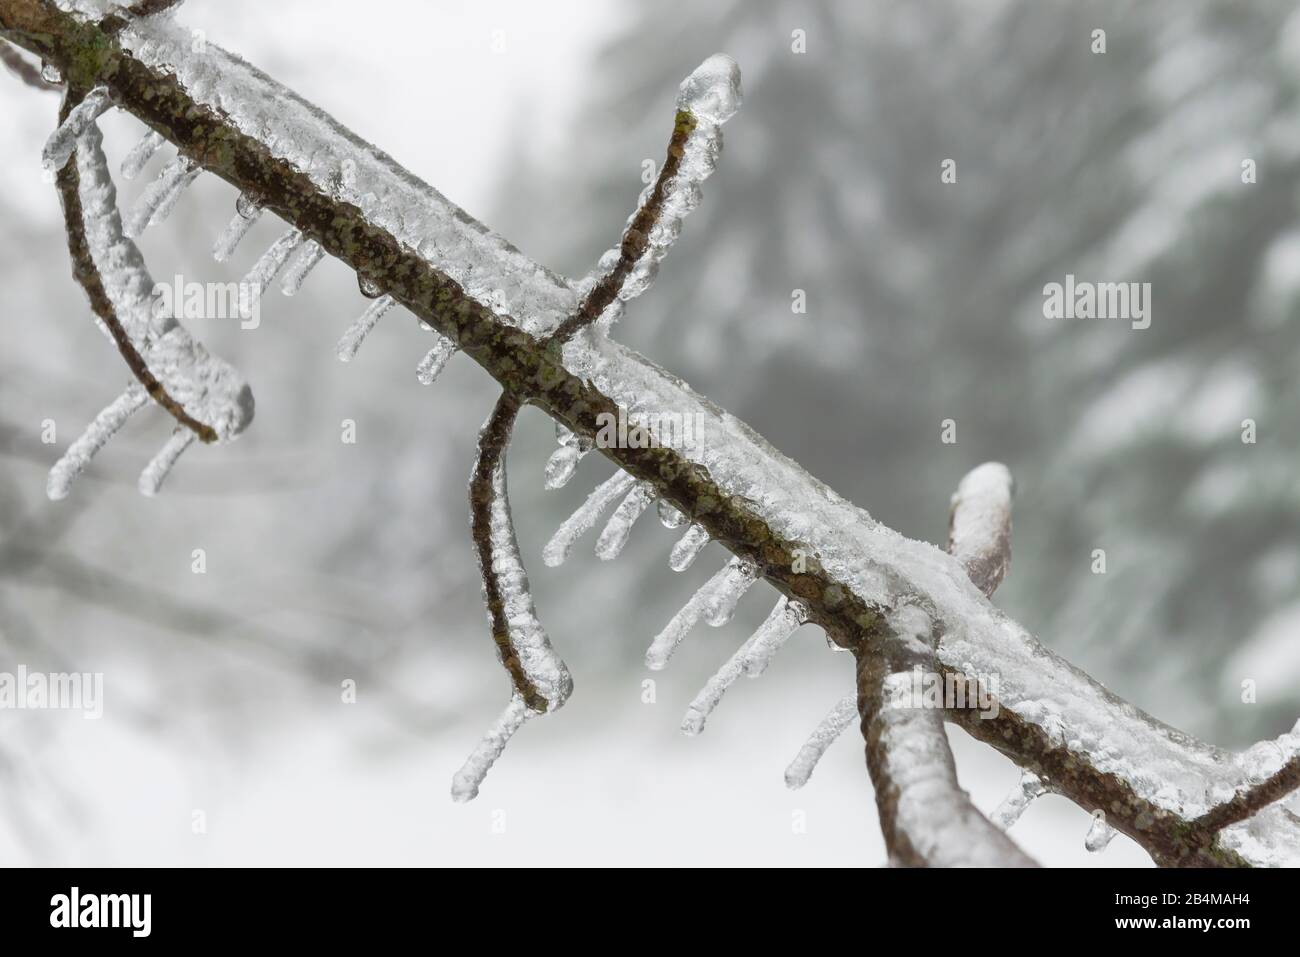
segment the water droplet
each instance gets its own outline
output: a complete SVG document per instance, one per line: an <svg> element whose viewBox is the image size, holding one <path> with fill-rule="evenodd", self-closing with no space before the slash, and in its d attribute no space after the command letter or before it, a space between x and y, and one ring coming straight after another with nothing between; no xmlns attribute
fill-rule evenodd
<svg viewBox="0 0 1300 957"><path fill-rule="evenodd" d="M43 61L41 68L41 76L44 81L51 84L61 84L63 81L63 75L56 65L47 61Z"/></svg>
<svg viewBox="0 0 1300 957"><path fill-rule="evenodd" d="M236 200L236 210L240 216L246 219L252 219L258 214L259 208L256 202L252 197L245 193L240 193Z"/></svg>
<svg viewBox="0 0 1300 957"><path fill-rule="evenodd" d="M358 284L361 294L367 298L372 299L376 299L384 294L382 288L373 280L365 276L358 275Z"/></svg>

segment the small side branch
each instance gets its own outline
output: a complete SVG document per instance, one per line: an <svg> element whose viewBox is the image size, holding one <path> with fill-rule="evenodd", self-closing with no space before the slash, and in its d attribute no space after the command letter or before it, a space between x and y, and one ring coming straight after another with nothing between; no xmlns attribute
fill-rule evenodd
<svg viewBox="0 0 1300 957"><path fill-rule="evenodd" d="M162 384L153 374L131 340L111 301L90 249L80 197L80 177L75 153L57 172L56 183L63 209L68 246L73 265L73 275L86 293L93 311L108 330L129 369L151 398L176 419L179 424L190 430L204 443L215 442L219 436L213 427L194 418L170 395ZM60 109L60 124L66 119L81 97L70 89Z"/></svg>
<svg viewBox="0 0 1300 957"><path fill-rule="evenodd" d="M891 861L906 866L974 866L1029 867L1038 865L974 806L959 785L944 726L944 713L924 700L918 679L939 676L934 654L938 634L930 615L917 606L903 606L890 615L884 635L858 644L858 708L882 828ZM963 480L953 501L950 545L984 592L990 595L1002 578L1009 558L1011 476L1003 466L990 464L973 471Z"/></svg>
<svg viewBox="0 0 1300 957"><path fill-rule="evenodd" d="M575 313L557 327L552 337L555 342L563 344L581 329L595 323L606 309L615 301L634 266L647 251L651 230L658 224L671 181L675 178L681 166L687 141L696 126L696 119L689 111L679 110L676 115L673 132L668 145L666 157L649 197L637 210L623 233L617 261L586 295Z"/></svg>

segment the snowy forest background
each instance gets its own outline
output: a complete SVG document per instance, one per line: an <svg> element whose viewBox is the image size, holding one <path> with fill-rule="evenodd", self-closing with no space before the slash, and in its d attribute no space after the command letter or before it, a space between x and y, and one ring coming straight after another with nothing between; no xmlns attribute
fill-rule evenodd
<svg viewBox="0 0 1300 957"><path fill-rule="evenodd" d="M1300 386L1300 14L1281 0L878 2L369 3L358 26L355 4L191 0L179 16L334 115L547 265L580 276L614 240L641 187L642 160L661 158L678 82L710 52L728 51L743 67L747 105L727 130L723 163L651 294L636 303L615 333L748 422L819 478L907 535L941 542L956 480L981 460L1004 460L1018 480L1012 570L996 601L1052 647L1155 716L1221 745L1238 746L1289 729L1300 709ZM551 424L527 412L511 453L511 497L542 618L574 672L577 691L562 712L523 730L472 805L451 804L448 782L508 694L483 620L464 493L476 432L496 392L485 374L461 358L428 390L413 375L426 343L413 321L382 326L350 366L333 358L336 336L366 305L349 270L327 260L294 300L269 293L258 330L212 321L193 330L246 373L258 399L256 423L233 447L192 451L158 500L138 497L133 477L170 430L157 410L132 423L64 503L45 501L44 470L128 376L71 279L56 194L40 177L40 154L57 102L1 75L0 288L5 289L0 384L0 669L104 671L106 717L0 711L0 861L7 863L527 863L544 854L563 863L880 863L884 855L857 733L838 741L803 792L786 791L781 771L828 707L852 688L851 665L806 627L761 681L739 684L698 740L676 730L686 703L771 606L751 595L727 628L697 630L663 674L643 671L644 646L717 560L677 576L665 564L673 534L644 522L621 561L542 566L541 543L611 466L591 456L564 491L541 489ZM204 176L142 246L156 277L236 281L280 227L268 216L226 265L209 252L234 203L233 189ZM1153 283L1153 325L1043 318L1042 286L1065 276ZM1103 856L1082 850L1088 815L1061 799L1041 799L1016 828L1017 841L1046 864L1149 864L1122 835ZM987 811L1017 780L1011 764L952 731L963 783ZM141 131L136 120L112 114L102 122L115 163ZM939 185L939 163L957 159L958 184ZM958 444L940 444L939 422L957 419ZM41 445L40 422L57 421L59 445ZM357 444L340 443L340 419L357 420ZM342 679L358 681L358 703L340 703ZM1257 420L1259 442L1241 443L1242 419ZM807 290L807 315L790 313L794 288ZM1257 160L1258 183L1241 183L1242 159ZM206 549L207 574L191 574L192 549ZM1258 703L1241 703L1241 680L1257 681ZM1096 27L1108 32L1104 56L1088 49ZM1091 573L1093 549L1106 549L1107 574ZM793 29L807 31L807 53L790 52ZM149 177L117 185L129 203Z"/></svg>

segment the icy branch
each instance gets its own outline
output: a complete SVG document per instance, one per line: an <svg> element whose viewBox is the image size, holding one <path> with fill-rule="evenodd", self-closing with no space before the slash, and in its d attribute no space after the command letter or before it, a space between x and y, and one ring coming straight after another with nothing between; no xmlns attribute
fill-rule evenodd
<svg viewBox="0 0 1300 957"><path fill-rule="evenodd" d="M528 258L393 161L257 70L211 43L194 50L189 33L164 16L121 22L110 31L100 21L110 7L94 1L0 0L0 33L84 88L108 85L115 106L133 114L206 170L222 178L341 262L376 281L399 302L462 349L520 401L533 404L582 439L593 440L604 416L662 414L701 417L701 434L694 444L601 448L631 482L647 481L709 538L752 563L781 594L806 602L811 620L841 642L859 641L891 611L912 603L926 608L940 637L933 655L946 675L1000 675L998 716L985 719L968 707L947 715L1087 810L1105 807L1110 825L1131 836L1161 863L1272 864L1300 860L1300 830L1286 808L1275 803L1224 828L1210 845L1189 836L1187 824L1260 784L1252 761L1168 728L1046 649L1030 633L987 601L959 559L889 529L812 477L743 424L637 353L603 336L576 335L558 349L545 340L580 304L573 286ZM1249 813L1257 799L1246 798L1236 813ZM711 108L703 102L692 111L698 118Z"/></svg>

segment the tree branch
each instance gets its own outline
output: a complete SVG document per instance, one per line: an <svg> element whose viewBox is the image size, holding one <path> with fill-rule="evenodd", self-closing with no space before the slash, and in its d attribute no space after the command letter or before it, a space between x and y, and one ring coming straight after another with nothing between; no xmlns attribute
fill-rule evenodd
<svg viewBox="0 0 1300 957"><path fill-rule="evenodd" d="M194 52L187 33L166 18L151 18L111 31L47 0L0 0L0 34L59 68L69 83L85 88L105 83L118 107L128 110L202 168L228 181L455 342L521 403L533 403L577 435L594 438L605 418L624 410L701 417L700 440L690 447L601 448L602 453L667 499L788 597L805 603L810 619L836 640L853 644L880 633L887 615L906 604L922 606L938 628L936 657L945 674L1001 675L999 717L983 721L970 709L954 709L948 716L1087 809L1106 807L1109 823L1133 837L1162 863L1272 863L1300 855L1300 829L1275 806L1226 829L1208 847L1189 824L1250 784L1244 759L1165 726L1049 651L978 592L961 561L882 526L773 449L751 430L636 353L586 328L563 345L545 340L571 309L572 289L380 153L256 70L210 43ZM473 257L473 275L421 239L427 225ZM508 309L491 302L485 287L506 281L516 289ZM349 186L345 159L366 185L364 192ZM304 140L318 162L308 162L294 144Z"/></svg>
<svg viewBox="0 0 1300 957"><path fill-rule="evenodd" d="M881 823L891 861L907 866L974 866L1029 867L1038 865L973 805L958 783L954 759L947 739L942 708L924 699L921 680L943 681L933 658L937 635L929 615L917 606L902 606L889 616L887 633L860 645L857 660L859 714ZM1005 467L991 463L968 473L953 501L951 539L986 596L995 589L1009 562L1010 476Z"/></svg>

